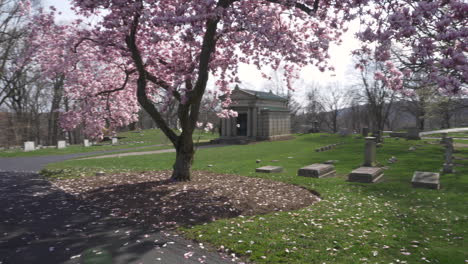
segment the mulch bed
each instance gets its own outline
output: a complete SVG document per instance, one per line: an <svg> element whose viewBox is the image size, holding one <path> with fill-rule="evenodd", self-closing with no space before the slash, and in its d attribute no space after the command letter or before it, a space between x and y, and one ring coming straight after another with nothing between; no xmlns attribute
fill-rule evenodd
<svg viewBox="0 0 468 264"><path fill-rule="evenodd" d="M96 206L110 210L113 216L129 218L144 224L150 224L156 227L176 227L182 225L190 225L213 221L217 219L235 217L240 215L248 216L273 212L294 210L306 207L321 200L315 195L301 187L271 180L199 171L192 172L192 182L170 182L171 171L157 171L159 172L129 173L124 173L102 176L85 177L76 179L56 180L54 184L65 191Z"/></svg>

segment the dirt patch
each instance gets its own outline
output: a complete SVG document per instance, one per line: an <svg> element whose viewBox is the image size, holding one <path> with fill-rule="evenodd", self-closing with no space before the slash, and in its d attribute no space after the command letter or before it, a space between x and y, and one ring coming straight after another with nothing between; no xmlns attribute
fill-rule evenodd
<svg viewBox="0 0 468 264"><path fill-rule="evenodd" d="M242 215L247 216L268 213L278 211L287 211L299 209L310 205L321 200L315 195L301 187L271 180L233 175L217 174L209 172L193 172L193 180L189 182L173 182L169 180L172 171L157 171L159 172L127 173L53 181L55 185L67 192L81 199L87 200L96 206L108 209L113 216L131 218L143 224L149 224L159 227L175 227L181 225L189 225L207 222L222 218L228 218Z"/></svg>

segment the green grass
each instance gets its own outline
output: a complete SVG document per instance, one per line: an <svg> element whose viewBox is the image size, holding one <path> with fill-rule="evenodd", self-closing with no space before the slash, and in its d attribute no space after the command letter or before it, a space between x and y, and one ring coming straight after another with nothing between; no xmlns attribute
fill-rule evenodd
<svg viewBox="0 0 468 264"><path fill-rule="evenodd" d="M144 130L140 133L132 132L132 131L120 133L117 135L120 137L119 144L114 146L108 141L101 142L97 146L85 147L81 145L71 145L64 149L50 148L27 152L25 152L19 149L11 150L6 150L0 151L0 158L13 157L31 157L36 156L59 155L94 152L99 151L116 150L130 148L134 148L155 145L168 145L164 147L151 147L132 150L128 150L116 153L136 152L143 151L156 150L164 148L172 147L172 146L166 136L158 129L147 129L149 130ZM205 133L198 131L193 134L194 142L198 141L205 142L219 137L219 134Z"/></svg>
<svg viewBox="0 0 468 264"><path fill-rule="evenodd" d="M457 173L441 175L442 190L413 189L409 184L414 171L439 171L443 162L443 150L441 146L425 144L421 141L386 139L383 147L377 150L379 163L390 167L385 172L384 182L373 184L348 183L344 176L363 162L363 140L334 136L322 137L316 134L299 136L294 140L199 150L197 154L193 169L238 174L250 177L261 177L298 185L319 192L323 200L319 203L297 211L272 213L266 215L219 220L211 223L180 229L187 237L219 247L223 246L233 252L257 263L406 263L427 263L464 263L468 256L466 244L468 220L468 161L460 161L467 167L457 167ZM102 170L148 170L171 169L175 154L165 154L78 161L74 160L49 165L48 169L67 171L69 177L76 177L78 172L82 175L87 175L81 168L85 167L89 171ZM309 164L331 160L340 160L336 165L338 178L316 179L295 176L298 168ZM279 165L284 167L285 172L274 174L257 174L253 170L260 165L255 163L256 158L262 160L261 165ZM347 142L330 151L315 153L314 148L341 141ZM386 164L386 160L395 155L399 161L395 164ZM468 157L468 149L463 149L457 156ZM415 152L408 151L408 147L422 144ZM271 162L279 159L278 163Z"/></svg>
<svg viewBox="0 0 468 264"><path fill-rule="evenodd" d="M448 133L447 135L448 137L461 138L468 138L468 132L454 132L452 133ZM437 134L432 134L426 136L428 137L442 137L442 133L435 133Z"/></svg>

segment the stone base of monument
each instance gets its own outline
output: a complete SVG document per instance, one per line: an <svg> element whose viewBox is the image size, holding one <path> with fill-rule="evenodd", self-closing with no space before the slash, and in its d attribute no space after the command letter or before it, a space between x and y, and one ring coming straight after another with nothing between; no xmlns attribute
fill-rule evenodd
<svg viewBox="0 0 468 264"><path fill-rule="evenodd" d="M378 167L361 167L357 169L352 171L348 176L348 181L353 182L370 183L374 183L380 181L383 177L384 176L383 169Z"/></svg>
<svg viewBox="0 0 468 264"><path fill-rule="evenodd" d="M273 173L282 172L283 170L283 168L279 166L265 166L256 169L256 172L265 173Z"/></svg>
<svg viewBox="0 0 468 264"><path fill-rule="evenodd" d="M298 176L310 177L317 178L334 177L336 174L335 168L333 165L327 164L313 164L302 168L298 170Z"/></svg>
<svg viewBox="0 0 468 264"><path fill-rule="evenodd" d="M425 172L415 171L411 183L412 183L412 187L417 188L419 188L440 189L440 177L439 173L429 172Z"/></svg>
<svg viewBox="0 0 468 264"><path fill-rule="evenodd" d="M451 163L449 164L445 163L444 162L442 171L445 173L454 173L453 166L453 164Z"/></svg>

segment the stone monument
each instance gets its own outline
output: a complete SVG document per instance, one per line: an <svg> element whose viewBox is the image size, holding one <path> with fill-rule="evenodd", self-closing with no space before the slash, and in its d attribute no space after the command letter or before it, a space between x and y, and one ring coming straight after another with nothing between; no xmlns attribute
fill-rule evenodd
<svg viewBox="0 0 468 264"><path fill-rule="evenodd" d="M440 144L446 144L446 140L448 135L448 133L442 133L442 135L441 139Z"/></svg>
<svg viewBox="0 0 468 264"><path fill-rule="evenodd" d="M329 164L313 164L304 167L298 170L298 176L310 177L317 178L334 177L336 174L335 168L333 165Z"/></svg>
<svg viewBox="0 0 468 264"><path fill-rule="evenodd" d="M318 121L313 121L312 133L318 133L320 132L319 123Z"/></svg>
<svg viewBox="0 0 468 264"><path fill-rule="evenodd" d="M33 141L26 141L28 142L24 142L24 150L25 152L32 151L36 150L35 146L35 142Z"/></svg>
<svg viewBox="0 0 468 264"><path fill-rule="evenodd" d="M412 140L419 140L421 139L419 135L419 129L416 127L412 127L407 129L407 139Z"/></svg>
<svg viewBox="0 0 468 264"><path fill-rule="evenodd" d="M340 136L344 136L342 137L349 136L351 134L350 130L347 128L341 128L339 132L338 132Z"/></svg>
<svg viewBox="0 0 468 264"><path fill-rule="evenodd" d="M384 175L383 170L382 168L374 167L361 167L357 169L352 171L348 176L348 181L353 182L369 183L373 183L377 182L382 179Z"/></svg>
<svg viewBox="0 0 468 264"><path fill-rule="evenodd" d="M118 143L118 138L114 137L112 137L111 141L112 139L112 145L117 145Z"/></svg>
<svg viewBox="0 0 468 264"><path fill-rule="evenodd" d="M440 177L439 173L427 172L423 172L415 171L411 183L413 188L423 188L436 189L440 189Z"/></svg>
<svg viewBox="0 0 468 264"><path fill-rule="evenodd" d="M279 166L264 166L259 168L258 169L257 167L256 172L265 173L273 173L282 172L283 170L283 168Z"/></svg>
<svg viewBox="0 0 468 264"><path fill-rule="evenodd" d="M62 149L66 148L66 141L62 140L61 140L57 142L57 149Z"/></svg>
<svg viewBox="0 0 468 264"><path fill-rule="evenodd" d="M453 138L449 137L448 137L444 140L445 144L445 148L443 170L444 173L453 173L453 153L454 149L453 144Z"/></svg>
<svg viewBox="0 0 468 264"><path fill-rule="evenodd" d="M364 162L363 166L366 167L372 167L376 165L376 138L374 137L366 137L365 140Z"/></svg>
<svg viewBox="0 0 468 264"><path fill-rule="evenodd" d="M83 146L86 147L90 147L91 145L89 140L88 139L84 139L83 142Z"/></svg>
<svg viewBox="0 0 468 264"><path fill-rule="evenodd" d="M384 175L383 169L378 167L374 167L376 164L376 141L375 143L376 138L372 137L366 137L365 140L364 163L362 167L352 171L348 176L348 181L353 182L370 183L374 183L382 179Z"/></svg>
<svg viewBox="0 0 468 264"><path fill-rule="evenodd" d="M363 127L362 130L362 135L363 137L367 137L369 132L369 128L367 127Z"/></svg>

